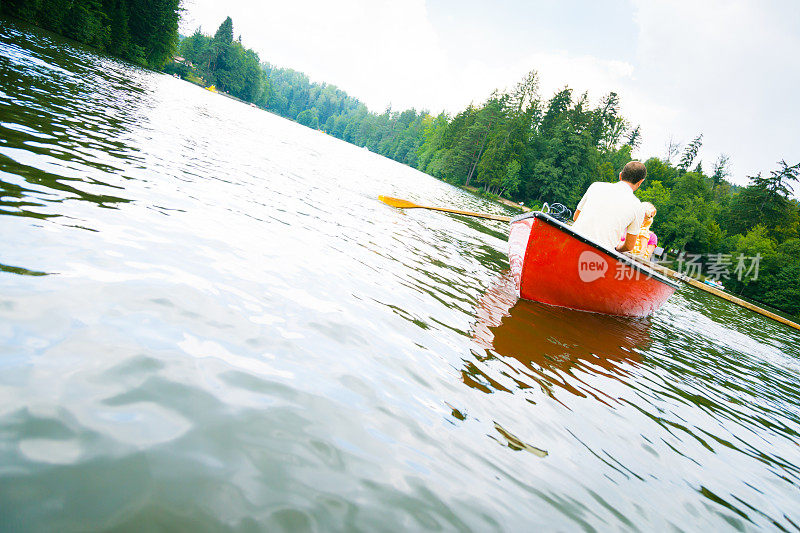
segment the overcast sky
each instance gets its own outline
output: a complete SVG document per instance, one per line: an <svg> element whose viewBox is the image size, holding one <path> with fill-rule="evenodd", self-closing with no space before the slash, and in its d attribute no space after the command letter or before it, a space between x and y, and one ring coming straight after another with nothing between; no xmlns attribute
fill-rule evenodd
<svg viewBox="0 0 800 533"><path fill-rule="evenodd" d="M458 112L471 102L482 103L493 89L511 87L533 68L540 73L542 98L549 99L556 90L568 84L577 94L586 90L594 103L612 89L621 95L623 116L642 127L643 141L636 157L664 156L669 138L686 144L703 132L702 164L708 172L720 152L730 155L734 182L744 184L748 175L773 169L780 158L791 164L800 162L800 106L796 95L800 90L800 0L673 0L496 0L489 2L474 0L231 0L185 0L181 33L190 34L198 27L212 35L226 16L232 16L235 33L265 61L304 72L314 81L333 83L380 113L384 108Z"/></svg>

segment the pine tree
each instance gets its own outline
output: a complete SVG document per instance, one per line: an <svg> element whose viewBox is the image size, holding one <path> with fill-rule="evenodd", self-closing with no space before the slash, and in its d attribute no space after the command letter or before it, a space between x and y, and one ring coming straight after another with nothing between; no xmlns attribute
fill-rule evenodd
<svg viewBox="0 0 800 533"><path fill-rule="evenodd" d="M231 17L227 17L221 24L215 34L213 40L225 44L229 44L233 42L233 25Z"/></svg>
<svg viewBox="0 0 800 533"><path fill-rule="evenodd" d="M719 186L730 174L729 168L729 157L725 154L720 154L714 165L714 171L712 177L712 182L715 187Z"/></svg>
<svg viewBox="0 0 800 533"><path fill-rule="evenodd" d="M702 146L702 140L703 134L699 134L686 148L680 162L677 167L682 172L687 172L689 167L697 156L699 151Z"/></svg>

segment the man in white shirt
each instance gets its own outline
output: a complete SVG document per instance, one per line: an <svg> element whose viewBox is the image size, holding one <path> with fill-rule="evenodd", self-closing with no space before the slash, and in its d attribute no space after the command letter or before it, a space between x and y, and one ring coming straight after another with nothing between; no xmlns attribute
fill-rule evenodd
<svg viewBox="0 0 800 533"><path fill-rule="evenodd" d="M591 184L576 208L572 229L604 247L622 252L629 251L633 248L644 219L644 209L641 203L633 193L640 187L646 176L646 168L641 162L633 161L626 164L619 176L619 183L596 182ZM625 240L621 242L624 234Z"/></svg>

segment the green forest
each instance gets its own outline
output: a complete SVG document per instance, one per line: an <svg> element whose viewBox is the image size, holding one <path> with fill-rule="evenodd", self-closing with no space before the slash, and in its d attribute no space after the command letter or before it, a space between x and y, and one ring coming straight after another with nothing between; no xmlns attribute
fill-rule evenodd
<svg viewBox="0 0 800 533"><path fill-rule="evenodd" d="M268 81L266 72L261 64L257 53L243 46L240 39L234 41L232 20L229 16L220 26L213 37L204 36L199 30L193 35L181 41L179 52L186 62L182 63L176 61L166 65L165 72L176 73L186 78L193 74L199 77L203 85L212 86L228 94L263 107L268 107L267 96Z"/></svg>
<svg viewBox="0 0 800 533"><path fill-rule="evenodd" d="M503 196L530 206L559 202L573 209L591 181L615 181L621 168L632 159L641 141L641 130L622 115L620 97L612 92L593 102L586 93L578 94L566 86L547 98L540 95L538 73L531 71L511 89L493 92L485 101L470 105L454 115L411 109L377 113L332 84L312 83L304 73L268 64L234 37L233 22L228 17L211 37L199 31L177 42L178 0L89 0L79 3L66 0L6 0L2 5L3 13L27 20L136 63L164 70L222 91L284 117L412 167L454 185L478 187L488 196ZM652 227L661 245L702 263L702 275L720 272L728 290L800 317L800 207L793 192L800 173L800 165L781 161L750 178L746 187L730 184L730 156L712 153L713 167L705 170L700 162L704 136L699 135L684 145L672 141L663 154L637 155L648 168L648 178L637 194L641 200L652 202L659 210ZM738 257L759 257L758 267L739 280L736 271ZM180 57L168 62L176 50Z"/></svg>
<svg viewBox="0 0 800 533"><path fill-rule="evenodd" d="M1 0L0 10L2 14L29 22L109 54L142 66L159 69L171 58L178 41L178 25L180 18L180 0Z"/></svg>

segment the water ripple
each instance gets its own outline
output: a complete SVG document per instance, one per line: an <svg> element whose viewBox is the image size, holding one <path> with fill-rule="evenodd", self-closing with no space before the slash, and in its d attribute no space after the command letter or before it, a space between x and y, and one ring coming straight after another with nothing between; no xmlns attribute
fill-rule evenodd
<svg viewBox="0 0 800 533"><path fill-rule="evenodd" d="M397 530L558 530L791 529L799 525L800 403L796 377L800 367L797 332L688 287L680 289L656 315L635 320L582 313L517 300L508 271L504 224L422 211L397 211L375 200L380 193L426 204L505 214L505 208L341 141L175 79L101 57L43 32L4 21L0 29L0 391L0 522L11 530L176 529Z"/></svg>

